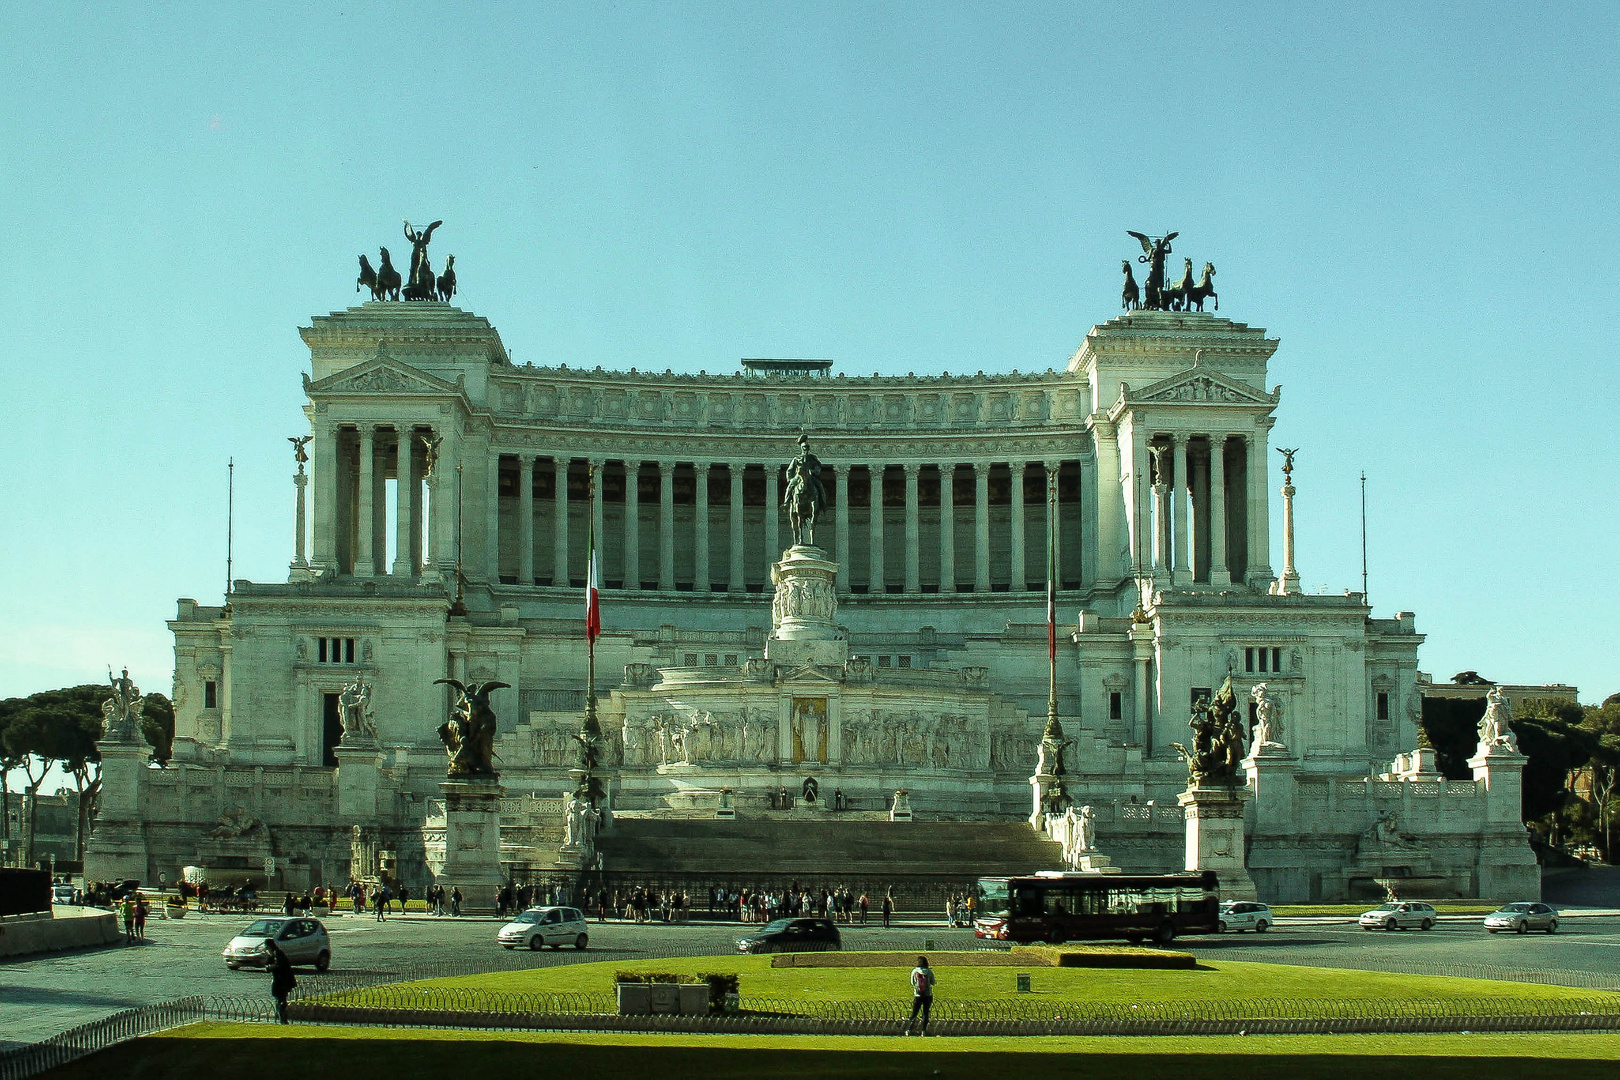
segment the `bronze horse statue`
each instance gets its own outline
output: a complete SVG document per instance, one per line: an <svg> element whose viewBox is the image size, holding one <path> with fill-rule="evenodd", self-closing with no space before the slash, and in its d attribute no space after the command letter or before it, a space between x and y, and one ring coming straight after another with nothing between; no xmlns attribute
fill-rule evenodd
<svg viewBox="0 0 1620 1080"><path fill-rule="evenodd" d="M1184 258L1184 272L1181 278L1175 285L1166 287L1163 293L1164 302L1166 310L1179 311L1187 309L1189 296L1195 287L1191 259Z"/></svg>
<svg viewBox="0 0 1620 1080"><path fill-rule="evenodd" d="M1124 283L1122 297L1122 308L1127 311L1139 309L1141 305L1139 288L1135 280L1129 260L1123 260L1122 265L1124 277Z"/></svg>
<svg viewBox="0 0 1620 1080"><path fill-rule="evenodd" d="M1191 310L1195 305L1197 310L1202 312L1205 299L1214 300L1213 310L1219 311L1218 296L1213 285L1212 279L1216 271L1212 264L1206 262L1203 267L1201 280L1188 288L1185 294L1184 308Z"/></svg>
<svg viewBox="0 0 1620 1080"><path fill-rule="evenodd" d="M447 256L444 274L439 275L437 281L437 293L439 301L448 302L456 291L456 276L453 268L455 255L451 254Z"/></svg>
<svg viewBox="0 0 1620 1080"><path fill-rule="evenodd" d="M375 271L370 264L366 255L362 253L359 257L359 273L356 289L357 293L363 290L371 291L375 297L377 280Z"/></svg>
<svg viewBox="0 0 1620 1080"><path fill-rule="evenodd" d="M372 287L374 300L399 300L402 280L398 271L393 267L388 249L380 247L380 263L376 273L375 283Z"/></svg>

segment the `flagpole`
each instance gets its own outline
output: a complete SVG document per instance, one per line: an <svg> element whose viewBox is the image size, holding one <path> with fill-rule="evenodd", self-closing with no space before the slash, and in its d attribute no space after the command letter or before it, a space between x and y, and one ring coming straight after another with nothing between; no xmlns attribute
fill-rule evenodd
<svg viewBox="0 0 1620 1080"><path fill-rule="evenodd" d="M593 603L600 603L590 595L600 587L595 578L597 559L594 525L596 515L597 481L595 462L590 462L588 474L588 533L587 556L589 561L587 568L587 642L588 648L586 714L585 723L586 734L593 736L599 732L595 683L595 667L594 644L596 634L590 625L589 612Z"/></svg>
<svg viewBox="0 0 1620 1080"><path fill-rule="evenodd" d="M1048 472L1047 535L1047 599L1049 666L1049 686L1047 723L1043 738L1061 739L1063 734L1058 718L1056 684L1056 548L1055 537L1056 533L1057 489L1055 472Z"/></svg>

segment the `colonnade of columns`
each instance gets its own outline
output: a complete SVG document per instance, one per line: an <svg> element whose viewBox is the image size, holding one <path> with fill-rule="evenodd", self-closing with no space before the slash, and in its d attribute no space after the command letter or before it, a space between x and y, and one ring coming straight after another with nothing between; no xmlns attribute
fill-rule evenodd
<svg viewBox="0 0 1620 1080"><path fill-rule="evenodd" d="M459 540L454 511L459 499L453 462L458 450L425 425L327 422L316 426L312 457L315 505L311 564L317 568L360 577L387 576L409 577L438 573L455 564L454 549ZM393 559L389 562L387 480L395 480L393 518Z"/></svg>
<svg viewBox="0 0 1620 1080"><path fill-rule="evenodd" d="M1135 495L1137 558L1142 568L1175 585L1205 583L1214 586L1231 584L1262 570L1269 572L1268 505L1264 435L1217 433L1204 434L1139 432L1134 450L1141 465L1135 470L1139 485Z"/></svg>
<svg viewBox="0 0 1620 1080"><path fill-rule="evenodd" d="M608 588L740 593L760 588L783 547L780 505L781 468L744 461L635 461L490 454L491 482L484 527L491 540L487 576L511 584L573 585L583 575L584 553L571 550L570 536L579 537L585 491L579 480L592 468L598 477L597 534L604 581ZM1060 462L980 462L874 465L823 462L822 480L830 502L816 523L815 544L832 553L839 566L837 588L844 593L992 592L1045 588L1045 534L1039 532L1032 552L1025 534L1068 519L1069 546L1079 539L1079 515L1072 499L1060 508L1042 499L1042 509L1026 505L1025 482L1044 493ZM540 521L551 531L551 568L537 567L535 553L548 542L536 534L536 478L555 502ZM612 469L613 523L618 534L608 544L603 523L607 469ZM920 484L925 470L938 472L938 497L924 506ZM957 483L972 490L971 514L958 513ZM502 472L516 483L516 498L500 496ZM1008 491L992 503L992 469ZM902 531L902 554L893 550L895 527ZM656 533L656 545L642 546L643 531ZM644 516L642 501L655 499L657 510ZM676 493L678 471L682 497L678 516ZM656 550L656 566L643 566ZM898 553L903 565L889 564Z"/></svg>

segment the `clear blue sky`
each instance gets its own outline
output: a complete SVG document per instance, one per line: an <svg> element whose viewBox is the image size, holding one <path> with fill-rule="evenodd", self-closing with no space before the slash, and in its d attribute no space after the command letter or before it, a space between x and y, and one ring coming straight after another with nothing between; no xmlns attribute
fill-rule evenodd
<svg viewBox="0 0 1620 1080"><path fill-rule="evenodd" d="M1442 679L1465 667L1502 681L1575 681L1588 701L1617 691L1616 287L1619 21L1614 5L1096 4L373 4L6 5L0 20L0 195L7 269L0 277L4 493L0 532L0 695L102 678L107 664L127 664L146 690L169 690L174 598L219 602L224 578L225 460L237 460L236 576L283 581L292 549L289 435L304 431L299 374L309 358L295 328L352 302L357 252L403 245L399 219L442 220L434 259L456 254L463 306L492 319L518 362L732 371L741 355L831 356L848 373L1061 367L1091 325L1115 315L1126 230L1181 230L1176 253L1218 265L1222 312L1281 336L1271 381L1285 386L1275 443L1299 447L1299 568L1309 589L1359 587L1357 474L1368 473L1372 594L1379 616L1410 608L1428 637L1420 666Z"/></svg>

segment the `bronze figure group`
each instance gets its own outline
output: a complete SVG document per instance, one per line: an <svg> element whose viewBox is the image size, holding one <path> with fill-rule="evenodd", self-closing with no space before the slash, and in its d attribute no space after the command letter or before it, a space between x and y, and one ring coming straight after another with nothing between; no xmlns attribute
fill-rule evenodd
<svg viewBox="0 0 1620 1080"><path fill-rule="evenodd" d="M1193 744L1191 749L1180 743L1170 743L1188 765L1190 787L1212 782L1228 785L1236 785L1240 762L1244 753L1245 736L1244 725L1229 675L1213 699L1199 698L1193 706L1190 723L1193 733Z"/></svg>
<svg viewBox="0 0 1620 1080"><path fill-rule="evenodd" d="M1126 310L1203 311L1206 299L1214 301L1213 310L1219 310L1218 299L1212 280L1216 271L1211 263L1204 264L1202 278L1195 281L1191 258L1184 258L1184 269L1181 279L1174 284L1167 284L1165 276L1165 257L1172 253L1171 241L1180 233L1172 232L1157 238L1133 231L1127 233L1142 244L1144 254L1137 257L1137 261L1148 266L1148 274L1140 288L1135 280L1129 259L1122 262L1124 280L1121 306Z"/></svg>
<svg viewBox="0 0 1620 1080"><path fill-rule="evenodd" d="M447 256L444 273L435 276L427 252L432 233L443 221L435 221L423 230L414 230L406 219L403 232L413 246L408 278L403 278L393 265L387 247L380 248L380 265L374 269L365 254L359 255L359 273L356 291L370 290L373 300L438 300L448 302L456 292L456 278L454 270L454 255Z"/></svg>
<svg viewBox="0 0 1620 1080"><path fill-rule="evenodd" d="M489 703L489 694L496 689L509 688L509 684L497 681L464 684L456 679L437 679L434 684L448 684L458 692L448 721L437 730L450 758L446 775L452 778L493 777L497 775L494 765L494 743L498 728L497 719Z"/></svg>

